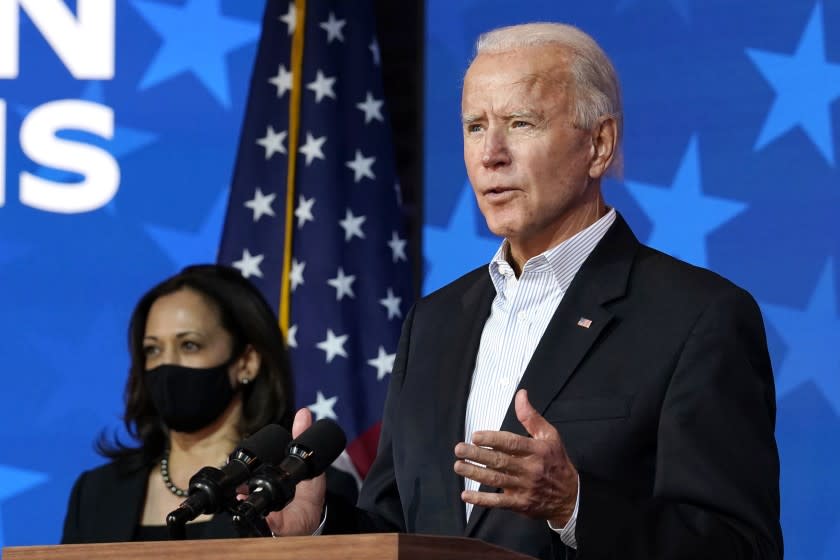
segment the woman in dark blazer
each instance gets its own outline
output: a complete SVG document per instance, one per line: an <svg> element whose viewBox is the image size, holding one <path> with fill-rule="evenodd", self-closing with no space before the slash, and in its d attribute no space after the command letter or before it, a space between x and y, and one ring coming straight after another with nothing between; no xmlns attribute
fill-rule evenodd
<svg viewBox="0 0 840 560"><path fill-rule="evenodd" d="M185 499L190 477L203 466L221 466L240 440L270 423L278 423L290 430L293 407L293 389L284 342L275 315L257 289L234 268L215 265L191 266L154 287L141 298L133 312L129 326L130 369L125 394L124 424L137 446L100 436L96 449L111 461L103 466L83 473L72 488L61 543L105 542L168 539L165 517ZM236 536L228 512L200 517L186 526L186 538L223 538ZM333 486L354 499L355 484L350 477L332 472Z"/></svg>

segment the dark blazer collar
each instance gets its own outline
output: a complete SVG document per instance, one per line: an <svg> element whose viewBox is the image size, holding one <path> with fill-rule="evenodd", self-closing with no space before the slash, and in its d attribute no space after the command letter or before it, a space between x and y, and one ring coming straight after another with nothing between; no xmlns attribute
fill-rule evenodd
<svg viewBox="0 0 840 560"><path fill-rule="evenodd" d="M441 404L442 418L436 419L443 432L437 452L442 459L450 458L454 465L454 445L464 440L465 418L468 395L483 327L489 315L495 292L487 268L483 267L461 280L467 285L458 298L447 311L445 319L450 324L445 326L445 331L455 334L441 341L441 364L447 364L438 371L429 373L437 376L435 400ZM454 534L462 534L466 525L464 505L459 496L463 488L463 478L456 475L450 464L445 464L443 477L444 495L452 497L440 505L450 510L444 514L451 520Z"/></svg>
<svg viewBox="0 0 840 560"><path fill-rule="evenodd" d="M148 480L152 468L146 467L128 470L118 463L117 467L121 483L117 484L118 491L103 493L96 519L101 519L107 527L103 527L107 532L106 539L113 541L131 541L142 514Z"/></svg>
<svg viewBox="0 0 840 560"><path fill-rule="evenodd" d="M527 389L530 401L537 411L543 412L565 385L589 350L614 317L604 304L624 296L635 256L640 245L621 215L617 213L614 223L581 267L554 314L525 371L517 389ZM527 435L517 418L511 401L500 430ZM466 536L472 536L486 511L484 507L474 507L466 528ZM478 348L477 343L475 348L470 347L473 365ZM461 409L461 429L463 433L463 415L466 409ZM481 491L492 492L493 488L482 486ZM484 327L482 319L479 331Z"/></svg>

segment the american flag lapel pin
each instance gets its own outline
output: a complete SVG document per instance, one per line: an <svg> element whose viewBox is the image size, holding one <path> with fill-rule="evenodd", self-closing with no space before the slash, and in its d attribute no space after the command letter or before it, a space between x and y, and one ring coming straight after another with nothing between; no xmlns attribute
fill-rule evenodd
<svg viewBox="0 0 840 560"><path fill-rule="evenodd" d="M581 327L588 329L592 324L592 320L589 319L585 317L582 317L578 320L577 325Z"/></svg>

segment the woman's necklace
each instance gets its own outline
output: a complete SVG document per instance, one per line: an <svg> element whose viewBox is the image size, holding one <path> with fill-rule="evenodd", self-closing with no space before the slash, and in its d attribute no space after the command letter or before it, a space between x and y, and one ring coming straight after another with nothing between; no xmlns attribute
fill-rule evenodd
<svg viewBox="0 0 840 560"><path fill-rule="evenodd" d="M160 468L161 476L166 487L176 496L183 498L188 496L188 491L178 487L172 481L169 475L169 471L168 467L170 451L166 449L160 463Z"/></svg>

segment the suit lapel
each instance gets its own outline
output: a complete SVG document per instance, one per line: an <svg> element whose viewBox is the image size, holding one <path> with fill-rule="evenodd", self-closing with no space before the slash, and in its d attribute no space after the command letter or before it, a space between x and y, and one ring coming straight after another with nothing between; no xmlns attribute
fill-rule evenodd
<svg viewBox="0 0 840 560"><path fill-rule="evenodd" d="M125 474L119 486L119 492L111 492L99 503L100 515L96 517L103 520L101 529L107 532L106 538L116 541L129 541L133 538L137 525L139 525L144 503L147 484L150 472L150 468L141 468Z"/></svg>
<svg viewBox="0 0 840 560"><path fill-rule="evenodd" d="M447 317L447 321L455 321L453 328L446 328L444 332L459 333L445 341L441 362L444 366L439 369L437 402L442 404L443 416L440 420L441 432L447 435L441 442L440 457L451 457L454 464L454 445L464 440L464 433L466 406L482 331L490 311L495 291L485 268L460 299L460 308L454 316ZM444 482L446 486L444 495L452 498L446 503L457 534L462 534L466 525L464 505L459 495L463 489L463 479L449 466L445 469Z"/></svg>
<svg viewBox="0 0 840 560"><path fill-rule="evenodd" d="M527 389L530 403L542 414L568 381L586 355L614 318L604 304L624 295L630 271L639 243L621 216L617 214L613 225L583 264L553 316L529 363L517 388ZM516 417L513 401L510 402L500 430L524 435L528 435ZM467 536L473 536L479 523L486 512L486 508L474 507L465 531ZM498 489L482 485L479 491L492 492Z"/></svg>

